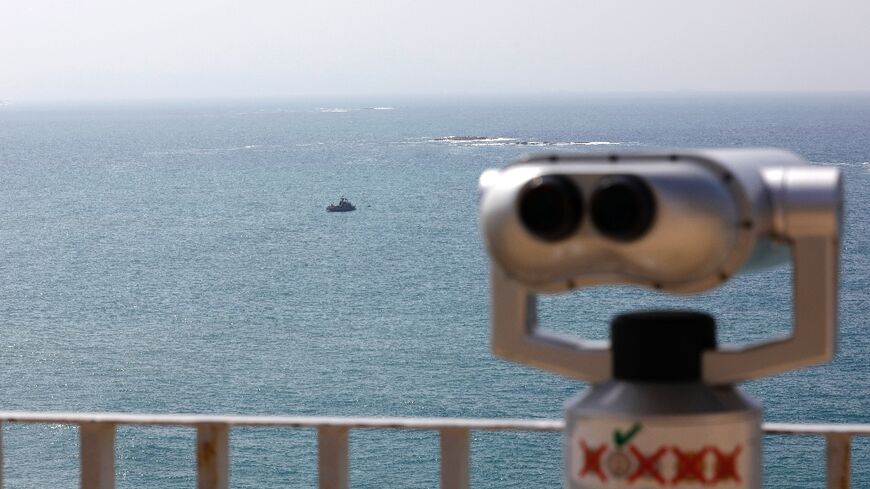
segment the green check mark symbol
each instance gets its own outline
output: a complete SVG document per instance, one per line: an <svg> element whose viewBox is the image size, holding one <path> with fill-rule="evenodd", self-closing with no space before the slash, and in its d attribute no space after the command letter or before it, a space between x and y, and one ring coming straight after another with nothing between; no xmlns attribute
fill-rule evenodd
<svg viewBox="0 0 870 489"><path fill-rule="evenodd" d="M635 422L629 429L627 432L623 433L618 430L614 430L613 434L614 442L618 448L627 443L641 430L642 426L640 422Z"/></svg>

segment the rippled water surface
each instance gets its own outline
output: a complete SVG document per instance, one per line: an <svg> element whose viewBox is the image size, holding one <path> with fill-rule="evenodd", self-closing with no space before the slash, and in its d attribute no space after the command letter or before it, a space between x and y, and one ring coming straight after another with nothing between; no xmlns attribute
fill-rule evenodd
<svg viewBox="0 0 870 489"><path fill-rule="evenodd" d="M746 384L745 389L764 402L766 421L870 422L870 373L867 336L870 236L870 96L714 96L676 95L554 99L295 101L63 107L0 106L0 288L2 409L184 413L510 417L560 417L562 402L584 385L493 358L488 349L487 262L477 231L477 178L482 170L533 151L614 151L697 146L770 146L791 149L812 161L842 168L848 193L842 261L839 353L834 363ZM651 307L695 307L715 314L723 341L744 341L786 331L790 320L787 269L739 277L720 290L695 298L671 297L634 289L595 289L543 301L542 319L554 328L601 339L613 313ZM232 432L233 487L308 487L316 485L316 440L312 431L236 429ZM351 476L354 487L437 487L438 439L428 432L352 432ZM472 445L474 487L558 487L562 478L559 434L475 433ZM9 487L76 487L78 479L77 430L68 426L12 426L4 428L5 483ZM189 429L119 427L118 487L190 487L194 484L193 431ZM824 443L817 438L769 437L766 446L766 488L821 487ZM857 439L852 452L856 487L870 485L868 443ZM354 213L330 214L323 209L344 194L359 207Z"/></svg>

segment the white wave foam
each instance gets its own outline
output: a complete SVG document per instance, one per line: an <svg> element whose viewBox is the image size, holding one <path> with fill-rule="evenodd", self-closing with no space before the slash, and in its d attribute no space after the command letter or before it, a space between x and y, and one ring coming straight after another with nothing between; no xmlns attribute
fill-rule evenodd
<svg viewBox="0 0 870 489"><path fill-rule="evenodd" d="M343 113L359 111L377 110L378 111L391 111L396 109L394 107L380 106L374 106L372 107L346 108L338 107L322 107L315 109L319 112L324 113Z"/></svg>
<svg viewBox="0 0 870 489"><path fill-rule="evenodd" d="M142 154L149 156L168 156L191 155L212 155L239 151L254 150L279 150L286 147L282 145L259 145L253 144L241 146L217 148L186 148L170 149L158 151L147 151Z"/></svg>
<svg viewBox="0 0 870 489"><path fill-rule="evenodd" d="M611 145L618 145L623 144L619 142L599 141L570 141L568 142L559 142L551 143L548 145L557 146L588 146Z"/></svg>
<svg viewBox="0 0 870 489"><path fill-rule="evenodd" d="M516 139L514 138L480 136L447 136L443 137L438 137L429 139L428 142L434 142L468 144L498 142L505 142L516 141Z"/></svg>
<svg viewBox="0 0 870 489"><path fill-rule="evenodd" d="M855 165L855 162L836 162L814 161L810 161L813 165L824 166L848 167ZM869 162L864 162L860 165L867 166Z"/></svg>
<svg viewBox="0 0 870 489"><path fill-rule="evenodd" d="M238 112L233 114L234 117L254 116L269 115L289 113L296 113L301 112L301 110L293 109L282 109L259 109L251 111Z"/></svg>
<svg viewBox="0 0 870 489"><path fill-rule="evenodd" d="M474 146L507 146L511 145L520 146L543 147L552 146L556 147L567 146L592 146L615 145L624 144L620 142L602 141L546 141L528 140L506 137L474 136L445 136L427 139L427 142L446 143L455 145Z"/></svg>

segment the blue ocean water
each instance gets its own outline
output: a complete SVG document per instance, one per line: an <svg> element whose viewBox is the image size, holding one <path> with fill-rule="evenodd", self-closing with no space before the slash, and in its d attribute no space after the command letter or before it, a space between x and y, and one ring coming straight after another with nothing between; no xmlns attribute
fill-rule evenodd
<svg viewBox="0 0 870 489"><path fill-rule="evenodd" d="M774 146L789 149L816 163L843 169L847 194L842 260L839 355L833 363L743 385L764 404L768 422L870 422L870 341L865 333L870 283L870 198L870 95L702 95L690 94L508 99L307 100L62 106L0 106L0 355L3 410L33 410L395 416L560 417L562 403L584 384L493 358L488 347L487 261L477 230L477 177L484 168L502 165L524 152L641 150L645 148ZM595 289L544 300L541 317L550 327L594 338L605 338L608 319L615 313L652 307L695 307L716 315L722 341L748 341L787 331L789 319L788 269L741 276L724 287L699 297L673 297L630 288ZM438 487L438 439L433 433L357 431L351 435L351 480L354 487ZM233 487L315 487L316 441L313 431L236 429L231 436ZM562 476L559 434L475 433L472 444L473 487L559 487ZM76 487L78 482L77 430L71 426L5 426L3 481L11 488ZM193 429L120 427L118 439L118 487L174 488L194 486ZM767 437L765 488L820 487L824 478L823 439L810 437ZM852 472L856 487L870 486L868 441L855 440ZM355 213L329 214L323 208L345 194L359 207Z"/></svg>

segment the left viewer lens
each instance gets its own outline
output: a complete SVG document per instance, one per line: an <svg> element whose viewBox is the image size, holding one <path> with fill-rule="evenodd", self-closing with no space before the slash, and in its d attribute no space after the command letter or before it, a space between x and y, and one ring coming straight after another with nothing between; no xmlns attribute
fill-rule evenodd
<svg viewBox="0 0 870 489"><path fill-rule="evenodd" d="M528 183L522 193L519 200L519 212L522 223L532 234L546 241L557 241L565 238L574 233L579 226L582 213L582 203L580 192L572 182L563 176L551 175L536 178Z"/></svg>

